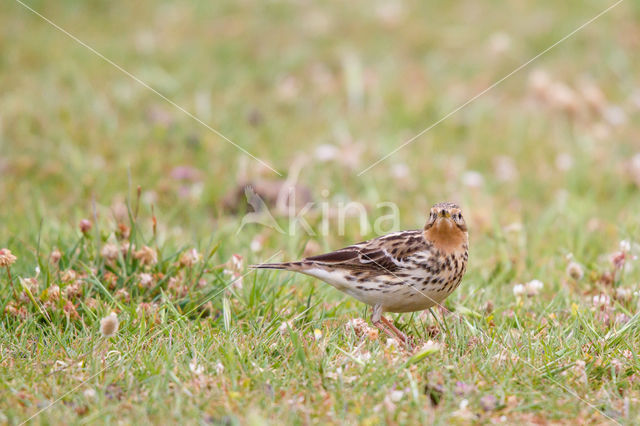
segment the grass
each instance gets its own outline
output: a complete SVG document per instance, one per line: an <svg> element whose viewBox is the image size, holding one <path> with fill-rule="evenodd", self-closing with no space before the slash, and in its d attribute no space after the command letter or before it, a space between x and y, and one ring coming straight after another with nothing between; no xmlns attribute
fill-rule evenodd
<svg viewBox="0 0 640 426"><path fill-rule="evenodd" d="M640 408L637 244L640 172L637 160L640 110L638 43L640 8L632 1L620 5L366 173L358 173L603 10L604 2L503 2L302 4L285 2L31 2L27 4L287 176L294 165L306 160L299 178L318 204L305 216L316 235L297 229L293 236L253 224L239 229L242 217L223 208L223 198L241 182L272 182L279 177L14 1L0 4L0 248L10 249L18 261L0 271L0 423L38 423L423 423L427 422L638 423ZM370 314L364 305L311 278L275 272L249 272L245 265L270 259L291 259L376 236L350 219L342 233L333 219L325 236L319 205L352 200L366 205L371 225L386 212L377 203L392 201L400 208L398 228L421 228L431 203L449 199L461 203L470 228L471 259L463 284L444 304L451 313L393 315L399 327L429 345L409 354L366 328L347 325ZM114 310L119 318L119 333L108 339L100 334L100 320ZM545 286L534 295L514 294L515 285L539 279ZM339 156L321 164L315 150L329 143ZM569 263L577 262L583 276L567 274ZM287 218L276 214L277 223L288 230ZM78 226L83 218L92 223L85 233ZM244 264L233 266L232 255L241 254ZM610 262L616 253L623 267Z"/></svg>

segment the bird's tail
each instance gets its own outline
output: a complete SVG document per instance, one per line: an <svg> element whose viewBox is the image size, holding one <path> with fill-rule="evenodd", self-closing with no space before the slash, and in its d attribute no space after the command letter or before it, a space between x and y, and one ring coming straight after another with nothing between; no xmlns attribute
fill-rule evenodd
<svg viewBox="0 0 640 426"><path fill-rule="evenodd" d="M266 263L253 265L249 265L249 268L254 269L277 269L282 270L299 271L302 269L304 262L284 262L282 263Z"/></svg>

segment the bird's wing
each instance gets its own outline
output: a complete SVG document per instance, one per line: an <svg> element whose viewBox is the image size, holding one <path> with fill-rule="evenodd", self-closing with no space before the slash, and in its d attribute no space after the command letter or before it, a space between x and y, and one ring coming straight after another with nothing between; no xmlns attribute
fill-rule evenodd
<svg viewBox="0 0 640 426"><path fill-rule="evenodd" d="M426 249L428 244L424 238L421 230L405 231L390 234L340 249L336 251L303 259L303 263L308 263L318 264L330 267L337 267L346 269L359 270L365 269L392 272L402 266L405 259L416 252Z"/></svg>

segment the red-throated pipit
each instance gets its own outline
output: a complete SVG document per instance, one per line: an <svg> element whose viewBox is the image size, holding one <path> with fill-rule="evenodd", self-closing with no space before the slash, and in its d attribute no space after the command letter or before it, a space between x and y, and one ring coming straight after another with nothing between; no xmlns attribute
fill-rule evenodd
<svg viewBox="0 0 640 426"><path fill-rule="evenodd" d="M411 312L424 310L440 303L458 287L465 272L468 258L468 237L467 228L460 208L454 203L438 203L431 208L430 215L424 229L396 232L321 255L309 257L297 262L273 263L253 265L252 268L281 269L303 273L320 279L340 290L373 307L371 322L390 336L399 338L403 343L409 343L408 338L381 314L385 312Z"/></svg>

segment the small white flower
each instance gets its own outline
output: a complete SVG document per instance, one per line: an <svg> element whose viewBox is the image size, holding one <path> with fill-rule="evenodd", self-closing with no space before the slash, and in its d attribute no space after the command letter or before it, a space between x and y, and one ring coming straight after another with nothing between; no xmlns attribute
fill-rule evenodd
<svg viewBox="0 0 640 426"><path fill-rule="evenodd" d="M192 373L196 375L201 375L204 371L204 367L198 363L196 358L194 357L189 364L189 368Z"/></svg>
<svg viewBox="0 0 640 426"><path fill-rule="evenodd" d="M371 354L370 352L366 352L356 356L355 359L362 363L366 364L367 362L371 360Z"/></svg>
<svg viewBox="0 0 640 426"><path fill-rule="evenodd" d="M233 287L239 289L243 288L243 272L244 264L243 257L237 254L233 254L231 259L226 263L226 269L222 270L224 274L231 275L232 279Z"/></svg>
<svg viewBox="0 0 640 426"><path fill-rule="evenodd" d="M397 163L391 166L391 174L395 179L402 180L408 178L410 175L410 171L408 166L404 163Z"/></svg>
<svg viewBox="0 0 640 426"><path fill-rule="evenodd" d="M215 371L217 375L221 375L224 371L224 365L220 362L218 361L215 366Z"/></svg>
<svg viewBox="0 0 640 426"><path fill-rule="evenodd" d="M252 252L258 252L262 250L263 244L262 240L264 239L259 236L257 236L252 240L250 244L250 248Z"/></svg>
<svg viewBox="0 0 640 426"><path fill-rule="evenodd" d="M483 175L476 171L470 170L472 171L467 171L462 174L462 181L465 186L472 188L479 188L484 184L484 180Z"/></svg>
<svg viewBox="0 0 640 426"><path fill-rule="evenodd" d="M88 388L83 391L83 395L88 399L94 399L96 396L96 391L92 388Z"/></svg>
<svg viewBox="0 0 640 426"><path fill-rule="evenodd" d="M511 37L507 33L501 32L497 32L492 35L489 39L488 45L490 53L496 55L500 55L506 52L510 49L511 45Z"/></svg>
<svg viewBox="0 0 640 426"><path fill-rule="evenodd" d="M604 118L610 125L615 126L624 125L627 121L627 116L623 108L619 106L615 105L611 105L604 108L602 112Z"/></svg>
<svg viewBox="0 0 640 426"><path fill-rule="evenodd" d="M525 286L522 284L515 284L513 288L513 294L517 297L518 297L522 296L525 292Z"/></svg>
<svg viewBox="0 0 640 426"><path fill-rule="evenodd" d="M282 335L287 334L289 331L289 329L293 329L293 323L290 319L290 321L282 322L278 329L279 333Z"/></svg>
<svg viewBox="0 0 640 426"><path fill-rule="evenodd" d="M141 273L139 276L139 285L144 288L150 288L153 282L153 277L151 274L147 273Z"/></svg>
<svg viewBox="0 0 640 426"><path fill-rule="evenodd" d="M556 157L555 162L556 168L560 171L568 171L572 167L574 162L572 156L566 153L561 153Z"/></svg>
<svg viewBox="0 0 640 426"><path fill-rule="evenodd" d="M534 296L538 295L540 291L544 286L544 285L540 280L534 279L526 284L525 288L527 296L531 297Z"/></svg>
<svg viewBox="0 0 640 426"><path fill-rule="evenodd" d="M619 244L620 251L624 252L628 252L631 251L631 245L630 241L626 240L622 240Z"/></svg>
<svg viewBox="0 0 640 426"><path fill-rule="evenodd" d="M317 161L323 162L327 162L336 159L339 154L339 150L336 146L327 144L323 144L318 146L315 151L315 157Z"/></svg>
<svg viewBox="0 0 640 426"><path fill-rule="evenodd" d="M600 294L600 295L593 296L593 305L596 307L600 307L609 305L610 301L610 299L608 295L604 294Z"/></svg>
<svg viewBox="0 0 640 426"><path fill-rule="evenodd" d="M389 394L391 401L396 402L400 401L404 395L404 392L401 390L394 390Z"/></svg>
<svg viewBox="0 0 640 426"><path fill-rule="evenodd" d="M498 156L494 158L494 172L496 176L499 181L506 182L513 181L518 175L518 171L516 165L514 161L511 157L505 156Z"/></svg>
<svg viewBox="0 0 640 426"><path fill-rule="evenodd" d="M421 349L421 352L427 351L431 352L432 351L436 351L440 350L441 346L440 344L431 340L429 340L425 343L424 343Z"/></svg>

